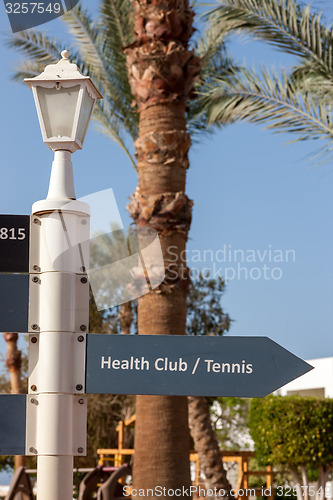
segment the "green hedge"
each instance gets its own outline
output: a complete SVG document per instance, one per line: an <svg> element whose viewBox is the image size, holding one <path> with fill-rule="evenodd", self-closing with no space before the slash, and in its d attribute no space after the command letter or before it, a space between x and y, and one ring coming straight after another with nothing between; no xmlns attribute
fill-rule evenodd
<svg viewBox="0 0 333 500"><path fill-rule="evenodd" d="M323 399L307 397L291 396L284 397L280 396L271 396L261 399L255 399L251 400L250 417L250 432L255 444L255 448L258 460L263 465L269 464L271 465L284 464L294 468L303 465L317 468L321 465L328 465L333 463L333 399Z"/></svg>

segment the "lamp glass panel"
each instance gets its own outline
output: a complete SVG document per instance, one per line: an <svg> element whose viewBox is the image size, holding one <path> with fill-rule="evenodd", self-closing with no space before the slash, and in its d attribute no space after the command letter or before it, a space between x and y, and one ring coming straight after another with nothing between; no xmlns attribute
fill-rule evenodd
<svg viewBox="0 0 333 500"><path fill-rule="evenodd" d="M86 134L90 119L91 114L95 100L89 95L86 89L84 89L83 94L82 104L79 121L78 126L77 137L79 141L80 141L82 145Z"/></svg>
<svg viewBox="0 0 333 500"><path fill-rule="evenodd" d="M58 90L55 88L49 88L37 87L37 92L45 128L46 132L47 138L62 137L71 138L73 125L77 104L80 89L79 85L69 88L61 88Z"/></svg>

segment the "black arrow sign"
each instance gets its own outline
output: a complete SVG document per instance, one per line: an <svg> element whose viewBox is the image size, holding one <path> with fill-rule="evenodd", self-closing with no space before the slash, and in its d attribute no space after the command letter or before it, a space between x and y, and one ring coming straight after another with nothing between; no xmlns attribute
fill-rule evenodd
<svg viewBox="0 0 333 500"><path fill-rule="evenodd" d="M157 395L174 395L248 397L263 397L296 378L310 371L313 367L288 351L267 337L222 337L139 335L107 335L89 334L87 338L86 371L86 393L142 394Z"/></svg>
<svg viewBox="0 0 333 500"><path fill-rule="evenodd" d="M0 328L2 332L28 332L29 291L29 281L30 279L28 274L0 274L0 289L1 293L0 310Z"/></svg>
<svg viewBox="0 0 333 500"><path fill-rule="evenodd" d="M0 455L24 455L26 452L25 448L26 442L26 395L1 394L0 397Z"/></svg>
<svg viewBox="0 0 333 500"><path fill-rule="evenodd" d="M0 215L0 273L29 273L29 251L30 229L30 216L24 215Z"/></svg>

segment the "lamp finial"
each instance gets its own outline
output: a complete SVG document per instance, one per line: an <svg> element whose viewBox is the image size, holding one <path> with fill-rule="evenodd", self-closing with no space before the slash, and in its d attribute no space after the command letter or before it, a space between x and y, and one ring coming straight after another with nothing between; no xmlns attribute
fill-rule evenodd
<svg viewBox="0 0 333 500"><path fill-rule="evenodd" d="M65 60L69 60L70 56L70 52L67 50L63 50L61 53L62 59Z"/></svg>

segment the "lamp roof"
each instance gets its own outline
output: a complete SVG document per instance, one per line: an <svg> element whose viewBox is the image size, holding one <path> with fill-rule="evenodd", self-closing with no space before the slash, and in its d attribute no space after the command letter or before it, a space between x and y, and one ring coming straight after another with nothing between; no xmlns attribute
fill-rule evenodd
<svg viewBox="0 0 333 500"><path fill-rule="evenodd" d="M62 59L55 64L47 65L41 74L33 78L25 78L24 82L28 85L31 90L35 83L36 84L44 82L49 82L74 81L79 82L85 80L94 92L96 99L103 98L102 95L94 84L89 76L84 76L80 71L77 65L70 62L70 52L64 49L61 53Z"/></svg>

